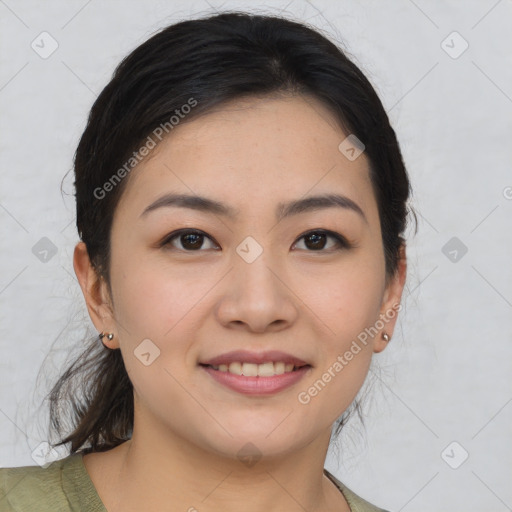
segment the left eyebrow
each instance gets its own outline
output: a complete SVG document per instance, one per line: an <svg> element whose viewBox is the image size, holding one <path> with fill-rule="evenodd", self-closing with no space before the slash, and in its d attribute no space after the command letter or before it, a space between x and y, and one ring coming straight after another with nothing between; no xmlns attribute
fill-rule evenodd
<svg viewBox="0 0 512 512"><path fill-rule="evenodd" d="M345 195L335 194L323 194L325 195L312 196L297 200L285 203L279 203L276 210L276 217L279 221L290 216L307 212L336 207L355 212L364 219L368 225L368 221L361 207L354 201Z"/></svg>
<svg viewBox="0 0 512 512"><path fill-rule="evenodd" d="M278 221L291 216L312 211L317 211L323 209L336 207L355 212L368 224L368 221L363 211L359 205L347 196L336 194L324 194L322 195L312 196L284 203L278 203L275 215ZM234 219L241 211L218 201L203 196L183 194L168 193L162 196L145 208L139 217L145 217L150 212L163 207L177 207L186 208L227 217Z"/></svg>

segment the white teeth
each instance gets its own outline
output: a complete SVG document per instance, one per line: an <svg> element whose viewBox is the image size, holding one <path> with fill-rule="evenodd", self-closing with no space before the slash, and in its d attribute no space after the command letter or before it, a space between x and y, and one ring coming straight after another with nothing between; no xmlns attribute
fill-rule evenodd
<svg viewBox="0 0 512 512"><path fill-rule="evenodd" d="M284 373L285 371L285 364L282 362L277 362L275 363L274 364L274 368L275 374L279 375Z"/></svg>
<svg viewBox="0 0 512 512"><path fill-rule="evenodd" d="M230 364L229 363L227 371L234 374L238 375L242 375L242 364L238 362L234 362Z"/></svg>
<svg viewBox="0 0 512 512"><path fill-rule="evenodd" d="M274 363L270 362L269 362L259 365L253 365L256 366L257 374L259 376L265 377L274 375ZM244 369L245 369L245 363L244 365ZM244 375L245 375L245 371L244 370Z"/></svg>
<svg viewBox="0 0 512 512"><path fill-rule="evenodd" d="M250 376L270 377L271 376L292 372L294 368L294 364L281 362L266 362L262 364L234 362L228 365L224 364L218 365L210 365L216 370L232 373L237 375Z"/></svg>
<svg viewBox="0 0 512 512"><path fill-rule="evenodd" d="M251 363L243 363L242 366L242 375L251 377L258 376L258 372L259 366L263 366Z"/></svg>

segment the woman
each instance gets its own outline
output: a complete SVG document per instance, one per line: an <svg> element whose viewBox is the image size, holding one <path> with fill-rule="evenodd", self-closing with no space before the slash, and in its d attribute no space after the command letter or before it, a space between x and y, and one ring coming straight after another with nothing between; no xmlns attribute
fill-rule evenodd
<svg viewBox="0 0 512 512"><path fill-rule="evenodd" d="M405 239L410 186L397 141L380 100L364 75L331 41L305 25L278 17L232 12L169 25L125 57L94 104L75 156L77 226L80 239L74 251L74 267L92 320L99 333L84 356L63 374L51 394L51 425L61 436L59 444L71 443L69 456L45 466L0 469L3 510L171 511L382 511L357 495L323 468L334 424L341 430L367 375L373 353L382 352L393 335L406 275ZM65 436L60 406L70 399L75 414L72 432ZM78 374L80 389L71 388Z"/></svg>

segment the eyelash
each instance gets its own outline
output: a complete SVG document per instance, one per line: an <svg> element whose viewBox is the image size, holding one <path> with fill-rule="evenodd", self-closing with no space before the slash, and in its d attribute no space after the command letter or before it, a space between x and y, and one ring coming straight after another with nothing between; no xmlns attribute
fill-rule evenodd
<svg viewBox="0 0 512 512"><path fill-rule="evenodd" d="M304 249L308 252L312 252L327 253L350 249L354 246L348 242L343 236L333 231L321 229L313 229L315 230L310 230L300 236L294 244L297 244L302 239L312 234L323 234L328 236L326 237L335 239L338 245L337 248L313 250ZM174 239L186 234L194 234L204 236L214 242L213 239L204 232L200 230L190 229L182 229L173 232L168 235L164 239L159 245L161 247L168 247ZM169 250L177 250L183 252L201 252L204 250L191 250L173 248Z"/></svg>

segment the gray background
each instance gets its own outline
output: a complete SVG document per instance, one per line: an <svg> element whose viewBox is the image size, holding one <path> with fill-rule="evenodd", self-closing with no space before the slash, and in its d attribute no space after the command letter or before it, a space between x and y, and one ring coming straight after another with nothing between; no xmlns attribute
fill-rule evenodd
<svg viewBox="0 0 512 512"><path fill-rule="evenodd" d="M327 458L326 467L364 498L392 511L430 511L435 510L512 511L512 321L512 229L512 120L512 4L511 0L451 1L278 1L255 5L251 2L88 1L28 1L0 0L1 67L0 78L0 145L1 149L0 250L0 466L34 465L38 460L37 451L47 438L47 404L41 404L52 383L85 335L94 333L72 267L73 248L78 239L74 222L73 176L68 171L90 107L122 57L162 26L178 20L232 8L283 14L309 22L343 45L376 87L397 132L415 192L411 203L419 214L419 233L408 232L409 274L398 326L388 348L374 358L381 371L371 371L368 383L374 382L366 409L367 430L354 420ZM45 30L59 47L44 59L30 45L52 48ZM49 238L56 254L41 252L42 237Z"/></svg>

